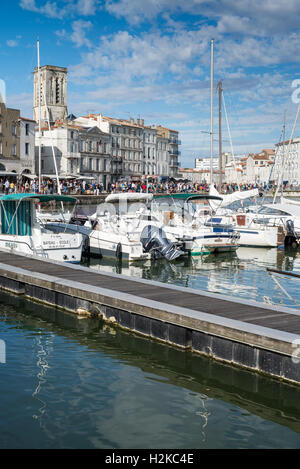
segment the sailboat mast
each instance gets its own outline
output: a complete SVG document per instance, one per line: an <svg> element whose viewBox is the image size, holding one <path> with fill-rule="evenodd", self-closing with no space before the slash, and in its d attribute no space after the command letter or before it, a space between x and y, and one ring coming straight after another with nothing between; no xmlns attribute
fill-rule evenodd
<svg viewBox="0 0 300 469"><path fill-rule="evenodd" d="M220 80L218 84L219 98L219 182L219 191L221 191L222 181L222 83Z"/></svg>
<svg viewBox="0 0 300 469"><path fill-rule="evenodd" d="M211 72L210 99L210 108L211 106L210 113L210 183L212 186L213 182L213 77L214 69L213 71L214 51L214 39L212 39L211 42Z"/></svg>
<svg viewBox="0 0 300 469"><path fill-rule="evenodd" d="M39 146L38 161L39 187L39 193L41 193L41 86L40 65L40 56L39 41L38 39L37 43L38 73L38 104L39 110L38 114L39 128Z"/></svg>

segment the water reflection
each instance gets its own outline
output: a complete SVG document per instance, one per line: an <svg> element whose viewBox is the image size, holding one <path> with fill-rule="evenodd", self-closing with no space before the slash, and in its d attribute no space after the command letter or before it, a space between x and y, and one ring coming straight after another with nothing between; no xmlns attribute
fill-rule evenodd
<svg viewBox="0 0 300 469"><path fill-rule="evenodd" d="M154 261L127 263L105 259L91 259L86 265L93 269L110 273L115 273L142 279L146 279L188 287L196 289L250 299L264 303L279 304L293 308L297 308L300 304L299 279L295 278L280 277L272 275L267 271L267 267L300 273L300 252L296 250L287 251L274 248L269 249L240 247L235 253L226 253L206 256L181 258L173 262L169 262L164 259Z"/></svg>
<svg viewBox="0 0 300 469"><path fill-rule="evenodd" d="M32 425L28 434L22 428L23 447L34 441L36 447L49 446L49 442L56 447L136 448L140 447L191 448L221 446L249 447L251 439L253 447L261 445L260 440L266 431L281 434L281 445L297 446L297 437L292 435L300 432L299 388L257 374L219 363L212 360L107 326L101 320L79 319L71 314L34 304L20 298L1 293L0 301L3 306L10 300L9 314L2 315L1 323L11 331L17 327L18 334L30 338L33 345L33 361L26 361L26 375L31 375L34 402L38 398L38 412L35 405L30 405L32 420L39 423L38 428ZM24 419L24 406L12 409ZM24 370L18 363L12 372L22 374ZM290 430L285 439L281 432L283 427ZM2 401L2 406L6 406L6 396ZM23 367L23 358L18 357Z"/></svg>

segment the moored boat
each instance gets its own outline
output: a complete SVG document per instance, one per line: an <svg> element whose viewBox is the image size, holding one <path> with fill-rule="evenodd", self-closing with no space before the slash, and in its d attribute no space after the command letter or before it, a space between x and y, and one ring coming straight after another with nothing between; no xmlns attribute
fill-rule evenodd
<svg viewBox="0 0 300 469"><path fill-rule="evenodd" d="M36 256L61 262L80 263L82 255L83 243L83 236L79 233L54 233L43 226L39 219L39 210L42 203L73 203L77 201L73 197L58 195L49 195L29 194L10 194L0 197L0 250L19 253L20 254Z"/></svg>

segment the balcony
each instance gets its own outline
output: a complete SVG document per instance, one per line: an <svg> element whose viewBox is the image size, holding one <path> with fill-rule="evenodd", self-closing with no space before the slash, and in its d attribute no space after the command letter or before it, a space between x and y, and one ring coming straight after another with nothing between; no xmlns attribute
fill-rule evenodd
<svg viewBox="0 0 300 469"><path fill-rule="evenodd" d="M113 156L111 160L111 162L116 164L117 163L121 163L123 162L123 158L121 157Z"/></svg>
<svg viewBox="0 0 300 469"><path fill-rule="evenodd" d="M176 168L180 167L180 162L176 161L171 161L170 163L170 167L176 167Z"/></svg>
<svg viewBox="0 0 300 469"><path fill-rule="evenodd" d="M177 139L169 139L169 142L170 144L181 145L181 140Z"/></svg>
<svg viewBox="0 0 300 469"><path fill-rule="evenodd" d="M122 168L112 168L111 170L111 174L114 175L118 175L122 174Z"/></svg>
<svg viewBox="0 0 300 469"><path fill-rule="evenodd" d="M174 155L179 156L181 155L181 151L175 150L171 150L173 149L169 150L169 155Z"/></svg>

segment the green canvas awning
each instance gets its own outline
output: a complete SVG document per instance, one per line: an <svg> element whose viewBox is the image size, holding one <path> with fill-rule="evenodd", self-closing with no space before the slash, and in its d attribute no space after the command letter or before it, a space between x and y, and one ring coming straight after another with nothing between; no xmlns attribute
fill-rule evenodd
<svg viewBox="0 0 300 469"><path fill-rule="evenodd" d="M181 193L175 193L173 194L165 194L157 195L154 197L155 199L166 198L170 198L182 200L186 201L199 200L223 200L223 198L222 197L214 196L207 194L201 194Z"/></svg>
<svg viewBox="0 0 300 469"><path fill-rule="evenodd" d="M15 201L15 202L32 199L36 199L40 202L48 202L54 200L60 202L68 202L75 203L78 201L75 197L56 194L45 194L23 193L16 193L18 194L12 193L14 194L3 195L0 199L2 202L11 201Z"/></svg>

